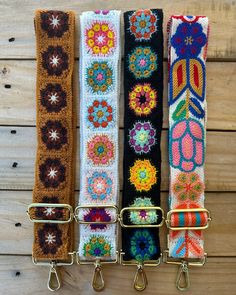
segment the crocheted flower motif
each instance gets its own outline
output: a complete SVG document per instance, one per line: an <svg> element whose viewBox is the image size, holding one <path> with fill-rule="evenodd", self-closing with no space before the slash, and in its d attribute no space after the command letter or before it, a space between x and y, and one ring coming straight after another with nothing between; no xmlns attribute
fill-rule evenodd
<svg viewBox="0 0 236 295"><path fill-rule="evenodd" d="M99 21L96 21L91 24L89 28L86 29L85 35L86 41L85 41L88 48L90 52L94 55L99 55L106 56L113 52L115 45L115 33L113 28L109 22L103 21L97 22Z"/></svg>
<svg viewBox="0 0 236 295"><path fill-rule="evenodd" d="M87 243L84 244L83 249L83 255L86 257L110 257L111 255L111 251L112 247L110 242L104 237L99 235L92 235L89 239Z"/></svg>
<svg viewBox="0 0 236 295"><path fill-rule="evenodd" d="M134 111L137 116L148 115L150 114L152 110L156 107L156 103L157 95L155 90L151 88L150 84L137 84L129 94L129 107Z"/></svg>
<svg viewBox="0 0 236 295"><path fill-rule="evenodd" d="M143 10L138 10L136 11L129 17L130 29L131 34L133 34L136 40L140 41L145 40L149 40L154 32L156 32L157 26L156 28L157 17L151 10L147 9Z"/></svg>
<svg viewBox="0 0 236 295"><path fill-rule="evenodd" d="M170 133L170 165L173 167L185 172L191 172L197 167L203 165L204 161L204 131L202 125L197 121L193 119L187 120L182 120L175 123L172 127Z"/></svg>
<svg viewBox="0 0 236 295"><path fill-rule="evenodd" d="M186 173L182 172L177 175L175 182L173 184L172 188L173 192L178 199L179 202L197 202L199 199L204 190L204 184L200 179L199 175L194 172L190 173Z"/></svg>
<svg viewBox="0 0 236 295"><path fill-rule="evenodd" d="M68 22L69 17L68 14L62 11L47 11L42 13L41 14L41 25L42 29L46 31L48 35L48 37L62 37L65 32L68 31L69 27Z"/></svg>
<svg viewBox="0 0 236 295"><path fill-rule="evenodd" d="M154 255L157 254L157 247L156 247L154 238L148 230L144 229L145 230L135 230L133 234L130 239L130 252L133 258L136 260L141 262L147 260L151 260Z"/></svg>
<svg viewBox="0 0 236 295"><path fill-rule="evenodd" d="M132 224L153 224L157 222L157 218L158 218L155 208L154 210L147 210L143 209L137 210L132 210L132 207L149 207L154 206L150 198L141 198L139 197L134 200L133 204L130 205L130 213L129 217Z"/></svg>
<svg viewBox="0 0 236 295"><path fill-rule="evenodd" d="M89 211L84 216L84 221L89 222L100 222L98 221L105 222L109 222L111 221L111 217L108 211L103 208L91 208L93 209L89 209ZM101 230L106 228L108 226L105 224L91 224L89 225L91 229L91 230L95 230L99 229Z"/></svg>
<svg viewBox="0 0 236 295"><path fill-rule="evenodd" d="M87 191L91 198L94 200L102 201L110 197L112 197L111 196L113 192L113 181L111 177L106 173L108 172L100 172L96 171L89 177L87 179Z"/></svg>
<svg viewBox="0 0 236 295"><path fill-rule="evenodd" d="M49 83L44 89L40 90L40 94L41 104L46 108L49 113L54 112L58 113L61 109L67 106L67 102L66 99L67 97L66 92L62 89L61 85L56 83L56 84Z"/></svg>
<svg viewBox="0 0 236 295"><path fill-rule="evenodd" d="M63 49L61 46L49 46L46 51L45 50L42 54L42 64L45 70L46 68L48 75L53 75L60 76L63 72L64 71L68 69L68 55Z"/></svg>
<svg viewBox="0 0 236 295"><path fill-rule="evenodd" d="M147 78L151 76L153 72L157 69L157 57L155 53L151 50L151 47L136 47L128 56L128 67L131 73L133 73L136 79Z"/></svg>
<svg viewBox="0 0 236 295"><path fill-rule="evenodd" d="M157 172L156 168L152 165L150 161L145 159L146 160L136 160L133 166L129 168L130 174L130 179L129 177L130 182L134 185L137 191L149 191L156 182L157 181L156 172Z"/></svg>
<svg viewBox="0 0 236 295"><path fill-rule="evenodd" d="M60 160L56 158L52 159L53 158L47 158L44 162L44 163L39 166L39 177L42 182L46 188L53 187L51 188L55 188L58 187L61 183L65 181L65 176L66 168L62 165Z"/></svg>
<svg viewBox="0 0 236 295"><path fill-rule="evenodd" d="M105 128L112 122L114 114L112 106L104 99L100 100L97 99L93 101L92 105L89 105L88 110L88 122L89 120L91 126L95 128L99 128L100 127Z"/></svg>
<svg viewBox="0 0 236 295"><path fill-rule="evenodd" d="M145 121L147 122L136 122L131 130L129 130L129 143L130 145L134 150L137 154L147 153L150 152L152 146L155 144L156 140L156 132L149 121Z"/></svg>
<svg viewBox="0 0 236 295"><path fill-rule="evenodd" d="M41 128L41 132L42 140L46 145L46 146L49 150L53 149L58 150L65 144L67 143L67 129L64 127L63 126L60 121L52 121L50 120L46 122L46 124L42 127Z"/></svg>
<svg viewBox="0 0 236 295"><path fill-rule="evenodd" d="M111 67L109 66L107 62L93 62L87 69L87 76L86 80L88 85L93 93L100 94L104 94L111 90L113 83L113 71Z"/></svg>
<svg viewBox="0 0 236 295"><path fill-rule="evenodd" d="M186 22L184 23L180 23L177 28L176 32L172 38L171 39L171 44L175 49L177 55L181 58L193 58L198 56L202 48L202 47L206 45L207 39L205 33L203 33L203 29L201 24L197 23L190 23Z"/></svg>
<svg viewBox="0 0 236 295"><path fill-rule="evenodd" d="M58 220L62 219L63 215L63 208L45 207L37 207L35 211L35 216L40 219L47 220L54 219ZM42 199L42 203L49 203L55 204L59 203L58 197L52 197L44 196Z"/></svg>
<svg viewBox="0 0 236 295"><path fill-rule="evenodd" d="M58 249L62 244L62 231L59 229L57 224L45 224L38 230L38 234L39 244L44 254L56 254Z"/></svg>
<svg viewBox="0 0 236 295"><path fill-rule="evenodd" d="M108 135L95 135L88 141L87 146L87 155L94 165L109 165L114 159L115 149L113 141L110 139Z"/></svg>

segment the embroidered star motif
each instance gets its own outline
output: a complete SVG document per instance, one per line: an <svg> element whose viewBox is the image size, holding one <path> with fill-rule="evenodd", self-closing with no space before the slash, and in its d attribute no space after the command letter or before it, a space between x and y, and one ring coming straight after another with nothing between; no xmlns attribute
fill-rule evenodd
<svg viewBox="0 0 236 295"><path fill-rule="evenodd" d="M60 19L59 21L58 16L54 17L52 14L52 18L48 19L52 22L49 24L53 26L53 30L56 26L56 29L60 24Z"/></svg>
<svg viewBox="0 0 236 295"><path fill-rule="evenodd" d="M45 242L48 244L52 244L56 242L56 236L54 234L48 233L45 237Z"/></svg>
<svg viewBox="0 0 236 295"><path fill-rule="evenodd" d="M53 141L57 141L55 140L59 139L58 133L59 134L57 131L52 129L52 130L49 131L49 135L50 133L49 138Z"/></svg>
<svg viewBox="0 0 236 295"><path fill-rule="evenodd" d="M52 168L50 168L50 170L48 174L47 173L48 177L49 177L54 179L57 175L57 173L58 171Z"/></svg>
<svg viewBox="0 0 236 295"><path fill-rule="evenodd" d="M97 42L101 44L102 43L104 42L104 37L105 36L101 35L97 37Z"/></svg>
<svg viewBox="0 0 236 295"><path fill-rule="evenodd" d="M50 56L50 63L53 67L57 67L59 63L60 59L57 54L56 57L54 54L51 58Z"/></svg>
<svg viewBox="0 0 236 295"><path fill-rule="evenodd" d="M49 95L49 98L50 96L49 100L51 103L52 104L56 104L58 102L58 98L57 93L53 93L55 94L51 93L53 94Z"/></svg>
<svg viewBox="0 0 236 295"><path fill-rule="evenodd" d="M46 208L45 209L43 212L46 216L50 216L55 213L55 208L48 207Z"/></svg>

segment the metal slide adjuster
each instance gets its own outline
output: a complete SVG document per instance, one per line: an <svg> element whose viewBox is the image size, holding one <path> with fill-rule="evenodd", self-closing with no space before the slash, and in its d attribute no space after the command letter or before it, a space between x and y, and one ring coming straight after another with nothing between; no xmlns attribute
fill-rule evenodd
<svg viewBox="0 0 236 295"><path fill-rule="evenodd" d="M72 206L68 204L50 203L33 203L28 206L27 213L28 216L30 221L34 223L55 223L60 224L69 223L73 220L74 216L73 210ZM29 212L33 209L37 209L35 208L56 208L65 209L68 211L69 215L67 219L65 220L47 219L36 219L31 217L31 213Z"/></svg>
<svg viewBox="0 0 236 295"><path fill-rule="evenodd" d="M137 268L135 275L134 280L133 286L135 290L139 291L143 291L147 287L148 283L147 277L144 268L146 266L150 267L159 266L161 262L162 254L160 256L157 260L149 260L141 262L135 260L131 260L127 261L123 260L123 256L126 254L121 250L120 253L120 264L124 266L136 266Z"/></svg>
<svg viewBox="0 0 236 295"><path fill-rule="evenodd" d="M175 258L171 258L169 255L169 250L165 250L163 253L163 262L167 263L168 264L178 265L180 266L177 274L176 283L177 290L184 291L190 288L189 270L189 266L195 266L199 267L203 266L206 262L207 257L207 253L204 253L204 257L200 259L196 258L191 258L185 259L187 258L181 258L177 259Z"/></svg>
<svg viewBox="0 0 236 295"><path fill-rule="evenodd" d="M170 210L167 214L166 222L167 228L174 231L187 230L203 230L208 228L209 226L209 224L212 219L210 213L210 211L204 208L192 208L188 209L174 209ZM175 213L199 213L202 212L206 213L208 217L208 221L206 225L202 226L178 226L180 227L171 226L171 215Z"/></svg>
<svg viewBox="0 0 236 295"><path fill-rule="evenodd" d="M74 213L74 217L77 223L82 224L113 224L117 222L118 220L118 207L114 205L80 205L76 207ZM114 219L110 221L88 221L80 220L79 217L79 211L85 209L97 209L95 208L108 209L114 209L115 211L115 219Z"/></svg>
<svg viewBox="0 0 236 295"><path fill-rule="evenodd" d="M82 265L94 265L94 271L92 281L92 286L94 290L98 292L103 290L105 286L105 282L103 276L102 269L102 265L105 264L114 264L118 263L119 259L118 251L116 251L116 258L113 260L103 260L98 257L94 257L95 261L89 260L84 260L80 259L79 254L80 253L76 252L76 260L77 264Z"/></svg>
<svg viewBox="0 0 236 295"><path fill-rule="evenodd" d="M147 228L154 227L161 227L164 223L165 219L164 216L164 212L162 208L157 206L142 206L138 207L126 207L122 208L120 212L119 219L121 227L130 228L136 228L143 227ZM136 211L143 210L153 210L160 211L162 216L161 221L157 224L124 224L123 219L124 213L128 211L129 212L134 210Z"/></svg>
<svg viewBox="0 0 236 295"><path fill-rule="evenodd" d="M59 290L61 286L61 282L60 273L58 269L58 266L62 266L71 265L74 263L74 256L75 252L71 252L67 254L71 256L71 260L68 262L59 262L55 260L45 261L39 261L32 256L32 261L34 265L41 266L46 266L50 267L48 279L47 284L48 289L51 291L55 291Z"/></svg>

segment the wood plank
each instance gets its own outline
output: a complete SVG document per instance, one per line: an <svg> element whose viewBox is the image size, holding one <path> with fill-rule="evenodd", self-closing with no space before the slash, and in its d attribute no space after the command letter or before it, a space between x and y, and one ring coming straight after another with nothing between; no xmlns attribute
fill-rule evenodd
<svg viewBox="0 0 236 295"><path fill-rule="evenodd" d="M79 3L74 0L62 1L64 0L57 0L56 6L45 0L37 1L24 0L19 4L17 0L8 1L2 0L0 4L1 15L0 20L1 33L0 48L0 58L35 58L35 38L33 22L34 10L39 8L50 9L60 9L64 10L69 9L75 10L77 17L76 22L77 28L76 35L76 39L79 40L79 22L78 17L81 12L88 10L103 9L119 9L125 11L144 7L143 1L138 0L134 1L128 1L124 0L116 1L110 1L105 4L103 0L81 0ZM211 29L210 39L208 53L208 58L213 58L236 59L236 43L234 42L236 25L235 19L236 15L235 3L234 0L213 0L209 1L201 0L202 1L190 0L187 2L179 0L167 1L163 0L159 0L157 5L156 0L145 0L145 8L161 7L164 12L164 34L166 40L166 25L170 15L177 14L207 15L210 19ZM79 43L77 40L76 45L76 54L78 57L79 51ZM9 38L15 38L15 41L9 42Z"/></svg>
<svg viewBox="0 0 236 295"><path fill-rule="evenodd" d="M35 117L36 113L35 106L35 85L36 61L0 61L0 95L1 99L0 118L0 124L5 125L35 125ZM236 93L236 85L234 81L234 77L236 73L236 63L227 62L207 62L207 88L208 116L207 128L214 130L236 130L236 101L231 93ZM167 68L164 62L165 74L164 101L164 118L163 127L168 128L167 87L167 79L166 74ZM120 111L120 127L123 127L124 97L123 82L121 88ZM79 100L78 79L77 75L78 71L78 61L75 70L75 79L76 93L75 97ZM5 85L11 85L11 88L5 88ZM77 122L79 122L79 109L77 113L78 117Z"/></svg>
<svg viewBox="0 0 236 295"><path fill-rule="evenodd" d="M26 216L27 207L32 201L32 191L0 191L0 225L1 229L0 254L19 254L27 255L31 254L33 235L33 225ZM236 241L236 236L231 233L236 231L236 219L235 215L236 209L236 193L206 193L206 203L205 205L211 212L213 220L209 228L205 234L205 248L209 256L236 256L236 251L235 247ZM160 229L161 249L166 249L166 240L167 230L165 226ZM164 192L161 195L162 208L167 212L167 201L168 193ZM78 245L78 227L76 224L76 241L75 245ZM80 193L76 191L76 204ZM227 212L221 219L222 212Z"/></svg>
<svg viewBox="0 0 236 295"><path fill-rule="evenodd" d="M0 256L0 272L1 288L2 294L13 295L19 294L19 289L21 295L27 295L31 294L40 295L42 294L47 295L52 294L47 289L46 285L48 273L48 268L33 265L30 257L12 256ZM235 294L236 284L235 275L236 277L236 258L209 258L207 264L203 267L191 267L190 274L191 287L188 293L192 295L200 295L204 294L213 295L231 295ZM74 265L61 270L63 281L63 288L57 292L57 294L70 295L80 294L87 295L96 295L91 286L91 281L93 270L93 266L84 265L80 266ZM122 287L122 292L127 295L133 295L138 293L132 287L135 270L134 267L121 266L117 265L105 265L103 270L106 286L102 293L105 295L120 295ZM175 287L176 274L178 269L177 266L162 264L159 268L151 267L146 269L149 284L144 294L151 295L157 294L162 295L173 295L180 294Z"/></svg>
<svg viewBox="0 0 236 295"><path fill-rule="evenodd" d="M14 127L9 126L5 127L1 126L0 129L0 189L21 189L25 190L32 189L34 181L34 164L36 149L36 127ZM236 176L236 172L235 168L236 164L236 156L235 149L231 148L236 146L236 132L221 132L209 131L207 135L206 174L206 191L236 191L236 184L235 180ZM167 147L167 131L163 131L161 140L162 160L162 190L168 190L168 170ZM120 130L120 177L121 189L123 181L122 179L123 139L123 130ZM78 133L77 140L77 159L76 164L77 178L76 189L79 189L79 129L77 129ZM17 167L13 167L13 162L17 162ZM16 131L16 133L11 133L12 129Z"/></svg>

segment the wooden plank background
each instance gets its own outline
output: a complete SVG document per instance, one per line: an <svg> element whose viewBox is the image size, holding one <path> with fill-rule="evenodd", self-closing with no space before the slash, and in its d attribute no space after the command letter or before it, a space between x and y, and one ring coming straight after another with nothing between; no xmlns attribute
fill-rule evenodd
<svg viewBox="0 0 236 295"><path fill-rule="evenodd" d="M119 9L123 11L140 8L162 8L164 13L164 30L166 46L166 24L170 14L189 14L208 15L211 24L207 68L207 90L208 112L207 135L206 176L206 207L212 211L213 221L206 233L205 245L209 258L205 268L190 268L191 289L186 294L228 295L236 294L236 149L236 44L235 40L236 24L236 5L234 0L168 0L123 0L117 1L93 0L40 0L36 1L24 0L0 0L0 195L0 293L8 295L51 294L46 288L48 268L32 266L30 255L32 243L33 226L26 217L26 207L31 202L34 177L34 162L36 147L35 108L35 39L33 23L34 10L38 8L57 9L73 9L77 14L76 27L76 59L75 74L76 96L79 101L78 81L79 15L82 11L100 9ZM95 294L90 285L93 270L91 266L74 266L63 269L64 288L57 294ZM126 294L136 294L132 287L132 282L135 269L131 267L113 266L104 266L104 274L106 282L106 288L103 293L111 295ZM175 288L176 267L162 264L159 268L147 268L149 284L143 294L180 294ZM164 120L162 138L162 207L167 210L168 182L167 139L168 125L166 63L165 59ZM121 89L120 110L120 141L122 144L123 128L123 89ZM166 249L166 230L163 226L161 230L161 248ZM79 159L76 160L77 180L79 176ZM120 155L122 158L122 145L120 145ZM78 197L79 186L77 182L76 187ZM122 161L120 161L120 171L122 171ZM120 180L122 184L122 174Z"/></svg>

